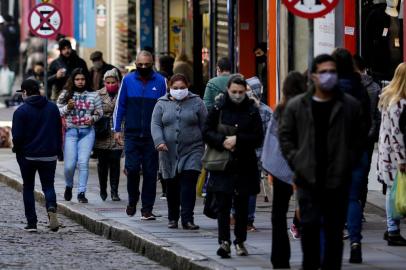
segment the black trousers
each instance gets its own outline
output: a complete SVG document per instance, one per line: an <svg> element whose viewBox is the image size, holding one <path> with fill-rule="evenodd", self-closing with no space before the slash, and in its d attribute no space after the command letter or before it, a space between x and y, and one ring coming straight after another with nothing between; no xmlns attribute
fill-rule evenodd
<svg viewBox="0 0 406 270"><path fill-rule="evenodd" d="M196 186L197 182L200 172L193 170L185 170L180 173L174 178L165 180L167 188L168 219L171 221L178 221L180 215L181 217L182 224L185 224L189 222L194 222L194 210L196 199Z"/></svg>
<svg viewBox="0 0 406 270"><path fill-rule="evenodd" d="M324 270L341 270L343 250L343 230L347 215L348 197L348 188L324 189L305 189L299 188L297 192L299 204L301 221L301 237L303 256L303 260L302 264L303 270L315 270L320 268ZM320 245L320 240L321 228L324 234L323 245Z"/></svg>
<svg viewBox="0 0 406 270"><path fill-rule="evenodd" d="M231 242L230 231L230 214L231 208L233 205L235 212L234 216L235 220L235 226L234 230L235 238L234 244L246 242L247 236L248 212L249 194L231 194L220 192L216 192L216 197L219 211L217 215L218 227L218 236L219 244L223 241Z"/></svg>
<svg viewBox="0 0 406 270"><path fill-rule="evenodd" d="M118 190L120 174L120 165L122 150L116 150L98 149L96 150L98 161L98 175L100 187L100 191L106 191L107 187L108 178L110 175L110 182L111 194L118 195Z"/></svg>
<svg viewBox="0 0 406 270"><path fill-rule="evenodd" d="M289 207L289 202L291 197L293 193L293 188L291 184L288 184L274 177L273 180L273 193L272 216L272 239L271 262L274 268L290 268L290 257L291 255L290 242L287 229L287 214Z"/></svg>

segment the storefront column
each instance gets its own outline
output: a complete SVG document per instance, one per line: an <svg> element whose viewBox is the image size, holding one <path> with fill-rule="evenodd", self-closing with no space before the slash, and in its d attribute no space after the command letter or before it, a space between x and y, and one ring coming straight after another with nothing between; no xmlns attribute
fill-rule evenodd
<svg viewBox="0 0 406 270"><path fill-rule="evenodd" d="M238 34L239 40L239 57L238 61L239 71L242 74L247 78L255 76L256 67L255 66L255 57L253 51L255 44L256 38L255 13L255 5L248 1L238 1L239 21L239 36Z"/></svg>
<svg viewBox="0 0 406 270"><path fill-rule="evenodd" d="M277 15L278 1L272 0L268 0L268 61L268 96L268 104L273 108L276 106L278 93L278 73L277 68L278 50L277 40L278 42L277 19Z"/></svg>

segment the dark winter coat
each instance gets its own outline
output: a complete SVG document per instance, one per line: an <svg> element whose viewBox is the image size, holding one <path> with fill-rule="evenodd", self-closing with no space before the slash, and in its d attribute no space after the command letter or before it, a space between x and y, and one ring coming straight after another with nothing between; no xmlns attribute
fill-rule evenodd
<svg viewBox="0 0 406 270"><path fill-rule="evenodd" d="M371 126L369 131L368 138L369 136L369 141L374 143L378 141L380 124L381 122L381 114L378 108L379 98L379 97L381 93L381 87L374 81L372 77L367 74L362 74L361 77L362 83L368 93L370 101Z"/></svg>
<svg viewBox="0 0 406 270"><path fill-rule="evenodd" d="M66 58L61 55L50 64L48 76L48 80L49 86L52 90L52 95L51 99L56 101L64 87L64 86L67 81L73 70L77 68L81 68L88 72L88 69L85 61L77 55L77 53L73 50L69 58ZM56 78L57 71L62 68L66 69L65 77L61 78Z"/></svg>
<svg viewBox="0 0 406 270"><path fill-rule="evenodd" d="M24 104L17 109L14 113L12 126L13 144L14 144L13 151L22 156L35 158L42 157L53 157L61 154L62 150L62 124L60 114L57 106L53 103L48 101L45 97L39 96L31 96L25 100Z"/></svg>
<svg viewBox="0 0 406 270"><path fill-rule="evenodd" d="M220 192L231 193L236 192L240 193L257 194L260 190L260 178L256 154L255 150L262 145L263 139L262 121L258 110L253 101L246 97L242 103L236 104L231 101L227 93L219 98L214 107L209 113L207 120L203 129L203 140L210 146L220 150L224 150L223 143L226 136L217 132L217 126L219 122L220 111L222 116L221 120L222 124L229 125L237 127L236 137L237 137L235 150L232 154L232 159L229 163L224 171L217 172L211 171L209 181L208 190L212 192Z"/></svg>
<svg viewBox="0 0 406 270"><path fill-rule="evenodd" d="M351 179L351 172L354 165L359 159L362 150L360 141L362 137L360 128L361 124L361 107L359 102L351 96L336 90L336 95L330 118L330 127L328 133L328 159L327 176L325 180L325 188L335 188L346 187ZM279 129L279 137L281 149L290 166L295 171L295 184L302 188L313 187L316 183L316 164L315 125L312 110L312 100L313 92L309 91L298 96L289 101L283 113Z"/></svg>
<svg viewBox="0 0 406 270"><path fill-rule="evenodd" d="M366 89L363 85L361 80L361 76L357 73L353 73L339 78L339 88L345 93L352 96L360 102L362 111L361 112L361 122L359 127L361 132L362 139L361 140L363 149L367 149L367 141L370 130L372 124L371 104L370 99L368 93Z"/></svg>

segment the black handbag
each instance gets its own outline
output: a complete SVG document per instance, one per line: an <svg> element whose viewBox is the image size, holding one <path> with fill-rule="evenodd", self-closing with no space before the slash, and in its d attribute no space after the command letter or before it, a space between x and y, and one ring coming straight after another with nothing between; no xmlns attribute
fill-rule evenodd
<svg viewBox="0 0 406 270"><path fill-rule="evenodd" d="M219 211L219 208L215 193L211 192L207 192L206 195L204 202L204 206L203 213L206 217L213 219L217 219L217 215Z"/></svg>
<svg viewBox="0 0 406 270"><path fill-rule="evenodd" d="M227 165L230 161L232 157L231 152L225 149L221 150L217 150L209 145L206 145L205 153L202 158L203 167L209 171L224 171ZM217 128L217 132L227 136L231 136L236 134L237 128L233 126L223 124L221 121L222 115L221 111L219 117L219 122Z"/></svg>
<svg viewBox="0 0 406 270"><path fill-rule="evenodd" d="M110 126L111 119L110 117L106 117L102 116L94 125L95 131L95 135L96 139L105 139L109 137L111 132L111 124Z"/></svg>

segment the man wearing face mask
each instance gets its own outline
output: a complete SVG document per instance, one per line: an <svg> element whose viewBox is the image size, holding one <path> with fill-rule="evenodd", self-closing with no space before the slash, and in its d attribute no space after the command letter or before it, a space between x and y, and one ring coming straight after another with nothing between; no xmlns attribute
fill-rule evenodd
<svg viewBox="0 0 406 270"><path fill-rule="evenodd" d="M342 92L338 86L336 63L333 57L329 55L320 55L315 58L310 70L312 83L308 92L293 98L287 105L282 118L279 130L279 137L282 152L296 176L294 181L297 187L297 194L301 216L303 257L302 266L304 270L321 268L327 270L341 269L343 246L343 230L346 219L352 168L360 155L361 149L359 148L362 135L360 131L362 113L360 103L349 95ZM324 234L323 246L320 246L320 231L322 227ZM321 259L321 250L325 252Z"/></svg>
<svg viewBox="0 0 406 270"><path fill-rule="evenodd" d="M98 90L104 87L104 82L103 78L106 72L113 69L119 70L117 68L112 65L107 63L104 61L102 52L98 51L94 51L90 56L90 60L92 61L93 65L90 70L91 89ZM118 72L119 78L121 82L122 77L120 72Z"/></svg>
<svg viewBox="0 0 406 270"><path fill-rule="evenodd" d="M60 53L59 57L50 64L48 76L48 86L51 90L51 100L56 101L60 94L72 71L77 68L81 68L87 72L89 72L85 61L77 55L76 51L72 49L71 42L67 39L61 39L58 44Z"/></svg>
<svg viewBox="0 0 406 270"><path fill-rule="evenodd" d="M263 85L263 94L261 100L265 103L267 103L267 45L265 42L261 42L254 48L254 52L257 64L257 72L261 81Z"/></svg>
<svg viewBox="0 0 406 270"><path fill-rule="evenodd" d="M147 51L142 51L137 55L136 62L136 70L127 74L124 78L119 91L113 118L113 128L115 132L115 139L119 144L123 144L121 132L121 123L125 118L125 168L127 172L127 187L129 198L129 203L126 210L127 215L134 216L136 212L136 206L138 202L140 194L139 187L141 165L143 172L143 182L141 196L142 203L141 214L141 220L155 220L155 216L152 212L156 194L156 185L158 165L158 155L151 134L151 119L153 110L158 99L166 94L166 81L164 77L153 70L153 57L151 53Z"/></svg>

